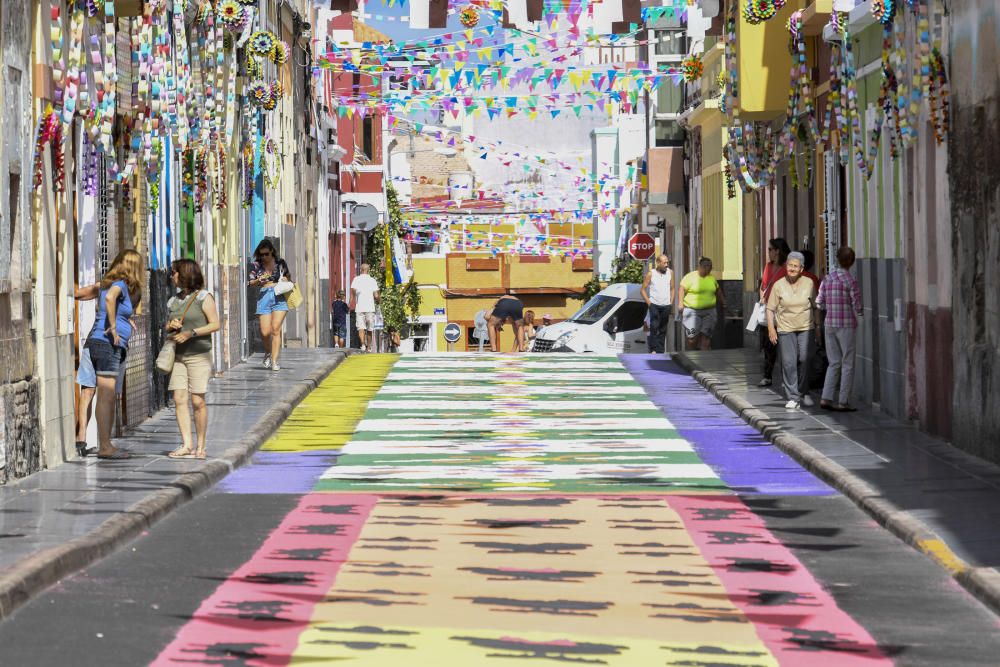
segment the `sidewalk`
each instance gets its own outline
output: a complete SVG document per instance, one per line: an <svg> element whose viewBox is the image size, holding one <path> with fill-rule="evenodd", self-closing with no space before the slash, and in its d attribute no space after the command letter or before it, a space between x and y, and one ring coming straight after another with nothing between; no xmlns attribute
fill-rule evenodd
<svg viewBox="0 0 1000 667"><path fill-rule="evenodd" d="M792 412L784 409L785 399L769 388L759 388L759 352L746 348L674 354L673 359L740 416L824 481L843 493L889 530L948 569L960 583L1000 614L1000 473L1000 466L981 460L906 424L864 406L854 413L828 412L817 407Z"/></svg>
<svg viewBox="0 0 1000 667"><path fill-rule="evenodd" d="M276 374L259 366L259 355L212 380L207 397L209 409L208 460L170 459L165 455L180 444L172 406L158 412L127 437L115 440L116 444L132 451L133 458L121 461L100 461L93 456L64 463L0 488L0 619L35 593L110 552L148 528L152 524L244 463L290 414L292 409L347 356L331 349L287 349L281 356L282 370Z"/></svg>

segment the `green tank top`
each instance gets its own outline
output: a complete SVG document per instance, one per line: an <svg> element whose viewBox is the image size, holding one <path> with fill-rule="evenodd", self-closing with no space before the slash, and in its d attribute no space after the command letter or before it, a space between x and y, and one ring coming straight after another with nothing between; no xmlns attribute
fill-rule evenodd
<svg viewBox="0 0 1000 667"><path fill-rule="evenodd" d="M196 328L202 329L209 323L203 308L204 301L209 296L209 292L202 290L195 296L195 300L185 314L183 324L183 329L189 331ZM186 342L176 346L176 353L188 355L208 352L212 351L212 335L195 336ZM172 297L167 303L168 315L168 320L179 318L187 306L191 295L182 298L178 296Z"/></svg>

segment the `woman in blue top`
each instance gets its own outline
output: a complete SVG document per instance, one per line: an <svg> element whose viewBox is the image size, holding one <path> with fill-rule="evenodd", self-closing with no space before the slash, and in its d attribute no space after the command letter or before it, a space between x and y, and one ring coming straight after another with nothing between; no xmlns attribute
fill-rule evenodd
<svg viewBox="0 0 1000 667"><path fill-rule="evenodd" d="M100 291L97 303L98 309L94 327L86 342L97 377L97 391L96 414L99 442L97 459L128 459L131 455L127 452L113 447L111 443L111 433L116 404L115 387L120 368L124 363L128 342L133 332L131 318L141 298L141 289L144 272L141 255L133 249L120 252L99 284Z"/></svg>

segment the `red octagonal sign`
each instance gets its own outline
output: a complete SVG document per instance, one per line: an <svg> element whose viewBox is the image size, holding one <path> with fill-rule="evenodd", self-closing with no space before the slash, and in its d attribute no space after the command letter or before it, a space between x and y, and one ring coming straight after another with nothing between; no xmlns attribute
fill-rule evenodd
<svg viewBox="0 0 1000 667"><path fill-rule="evenodd" d="M636 233L629 239L628 246L628 251L631 256L637 260L644 261L649 259L654 255L655 249L655 239L649 233Z"/></svg>

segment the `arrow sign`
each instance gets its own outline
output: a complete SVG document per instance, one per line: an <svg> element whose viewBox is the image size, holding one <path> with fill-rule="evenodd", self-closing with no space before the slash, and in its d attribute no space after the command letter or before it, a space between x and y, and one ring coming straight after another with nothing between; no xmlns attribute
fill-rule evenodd
<svg viewBox="0 0 1000 667"><path fill-rule="evenodd" d="M451 322L446 325L444 331L444 338L449 343L454 343L460 340L462 332L460 327L457 323Z"/></svg>

